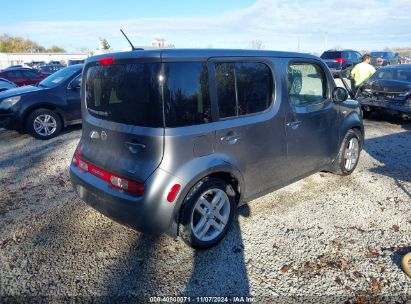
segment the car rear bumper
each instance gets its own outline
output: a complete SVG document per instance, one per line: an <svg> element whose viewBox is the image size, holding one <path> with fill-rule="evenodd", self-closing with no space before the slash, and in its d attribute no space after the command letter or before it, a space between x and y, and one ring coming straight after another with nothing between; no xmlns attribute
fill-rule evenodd
<svg viewBox="0 0 411 304"><path fill-rule="evenodd" d="M375 108L381 108L387 110L400 112L404 113L411 114L411 102L398 102L381 99L363 98L365 99L359 99L361 105L363 106L367 106Z"/></svg>
<svg viewBox="0 0 411 304"><path fill-rule="evenodd" d="M158 233L166 233L173 236L177 234L175 226L175 216L174 212L175 202L169 203L166 199L170 183L178 182L175 177L158 168L145 183L145 192L143 196L136 196L112 187L106 182L87 172L81 170L73 164L70 167L70 174L73 187L82 200L95 209L106 216L119 223L141 232Z"/></svg>

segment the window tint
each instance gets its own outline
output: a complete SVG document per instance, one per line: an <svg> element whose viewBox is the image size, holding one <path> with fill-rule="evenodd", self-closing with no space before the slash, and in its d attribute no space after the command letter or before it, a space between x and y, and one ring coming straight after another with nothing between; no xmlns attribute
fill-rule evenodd
<svg viewBox="0 0 411 304"><path fill-rule="evenodd" d="M164 104L166 125L168 127L176 127L206 123L211 122L211 110L209 92L207 67L206 63L166 63L165 68Z"/></svg>
<svg viewBox="0 0 411 304"><path fill-rule="evenodd" d="M219 114L220 118L232 117L237 115L237 110L236 95L234 73L234 64L230 63L222 63L220 64L216 64L215 68L216 76L216 83L218 100Z"/></svg>
<svg viewBox="0 0 411 304"><path fill-rule="evenodd" d="M32 71L22 71L22 72L24 76L24 77L29 78L39 78L40 75L39 74Z"/></svg>
<svg viewBox="0 0 411 304"><path fill-rule="evenodd" d="M322 54L320 58L325 59L330 59L341 58L342 56L342 52L340 51L327 51Z"/></svg>
<svg viewBox="0 0 411 304"><path fill-rule="evenodd" d="M148 64L121 64L102 66L94 66L89 68L86 73L86 100L87 108L90 114L99 118L121 123L149 127L163 127L163 111L159 85L158 81L160 73L160 64L154 63Z"/></svg>
<svg viewBox="0 0 411 304"><path fill-rule="evenodd" d="M261 112L265 110L270 106L272 97L273 85L272 73L268 66L262 63L244 63L239 62L235 63L220 63L216 64L216 72L217 92L220 118L230 117L240 115L246 115Z"/></svg>
<svg viewBox="0 0 411 304"><path fill-rule="evenodd" d="M323 102L327 97L327 84L326 77L322 69L318 66L314 64L302 63L290 64L288 71L288 89L291 102L293 106L305 106L311 104L318 104Z"/></svg>
<svg viewBox="0 0 411 304"><path fill-rule="evenodd" d="M22 75L21 71L11 71L9 72L8 73L8 77L11 78L21 78L23 77L23 73Z"/></svg>

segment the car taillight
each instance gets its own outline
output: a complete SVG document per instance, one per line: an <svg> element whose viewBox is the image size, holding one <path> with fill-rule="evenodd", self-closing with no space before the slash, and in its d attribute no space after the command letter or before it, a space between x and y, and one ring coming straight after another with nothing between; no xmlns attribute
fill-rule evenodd
<svg viewBox="0 0 411 304"><path fill-rule="evenodd" d="M345 61L345 59L343 58L336 58L335 60L339 63L344 63Z"/></svg>
<svg viewBox="0 0 411 304"><path fill-rule="evenodd" d="M86 172L88 172L101 179L109 183L114 187L122 190L142 196L144 193L144 184L140 183L134 181L117 175L100 168L88 162L83 159L77 154L75 156L75 162L78 168Z"/></svg>
<svg viewBox="0 0 411 304"><path fill-rule="evenodd" d="M112 57L105 57L98 60L99 65L113 65L114 63L114 58Z"/></svg>
<svg viewBox="0 0 411 304"><path fill-rule="evenodd" d="M382 58L378 58L377 57L376 62L380 63L384 61L384 59Z"/></svg>

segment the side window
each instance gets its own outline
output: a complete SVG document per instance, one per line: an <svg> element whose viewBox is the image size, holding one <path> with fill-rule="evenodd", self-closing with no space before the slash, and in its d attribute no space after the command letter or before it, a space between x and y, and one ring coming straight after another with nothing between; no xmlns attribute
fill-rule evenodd
<svg viewBox="0 0 411 304"><path fill-rule="evenodd" d="M356 59L359 61L363 60L362 59L362 55L360 53L356 52L355 51Z"/></svg>
<svg viewBox="0 0 411 304"><path fill-rule="evenodd" d="M267 109L271 104L273 88L273 80L271 71L269 67L262 63L254 63L239 62L235 63L218 63L215 68L216 72L217 92L220 118L233 117L233 116L246 115L261 112Z"/></svg>
<svg viewBox="0 0 411 304"><path fill-rule="evenodd" d="M165 114L165 122L167 127L176 127L208 123L211 122L211 111L208 80L207 63L195 62L197 63L169 63L165 64L164 108Z"/></svg>
<svg viewBox="0 0 411 304"><path fill-rule="evenodd" d="M82 74L79 75L71 81L69 86L75 88L80 88L82 79Z"/></svg>
<svg viewBox="0 0 411 304"><path fill-rule="evenodd" d="M39 78L39 74L36 73L31 71L24 71L22 72L25 78Z"/></svg>
<svg viewBox="0 0 411 304"><path fill-rule="evenodd" d="M236 95L235 84L234 63L221 63L215 65L217 94L218 98L219 114L220 118L232 117L237 115L237 110Z"/></svg>
<svg viewBox="0 0 411 304"><path fill-rule="evenodd" d="M288 91L292 105L296 107L323 103L327 98L327 82L325 73L318 65L309 63L297 63L293 64L290 64L288 70Z"/></svg>
<svg viewBox="0 0 411 304"><path fill-rule="evenodd" d="M19 71L10 71L9 73L8 71L7 77L12 78L21 78L23 77L21 72Z"/></svg>

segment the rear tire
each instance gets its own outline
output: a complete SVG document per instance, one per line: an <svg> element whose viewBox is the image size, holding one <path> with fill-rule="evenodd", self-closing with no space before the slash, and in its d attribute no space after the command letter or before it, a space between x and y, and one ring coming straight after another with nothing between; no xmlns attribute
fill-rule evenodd
<svg viewBox="0 0 411 304"><path fill-rule="evenodd" d="M26 121L26 130L29 134L38 139L45 140L51 139L59 134L62 128L62 122L58 114L53 111L46 109L38 109L30 113Z"/></svg>
<svg viewBox="0 0 411 304"><path fill-rule="evenodd" d="M217 244L225 235L229 229L232 223L236 207L235 192L232 186L223 180L216 178L209 178L207 177L197 183L190 191L184 201L182 207L179 228L179 234L186 244L193 248L202 250L210 248Z"/></svg>
<svg viewBox="0 0 411 304"><path fill-rule="evenodd" d="M346 134L343 140L337 157L333 164L331 172L340 175L344 176L349 175L354 171L358 163L362 145L361 139L361 135L359 131L355 129L350 129Z"/></svg>

